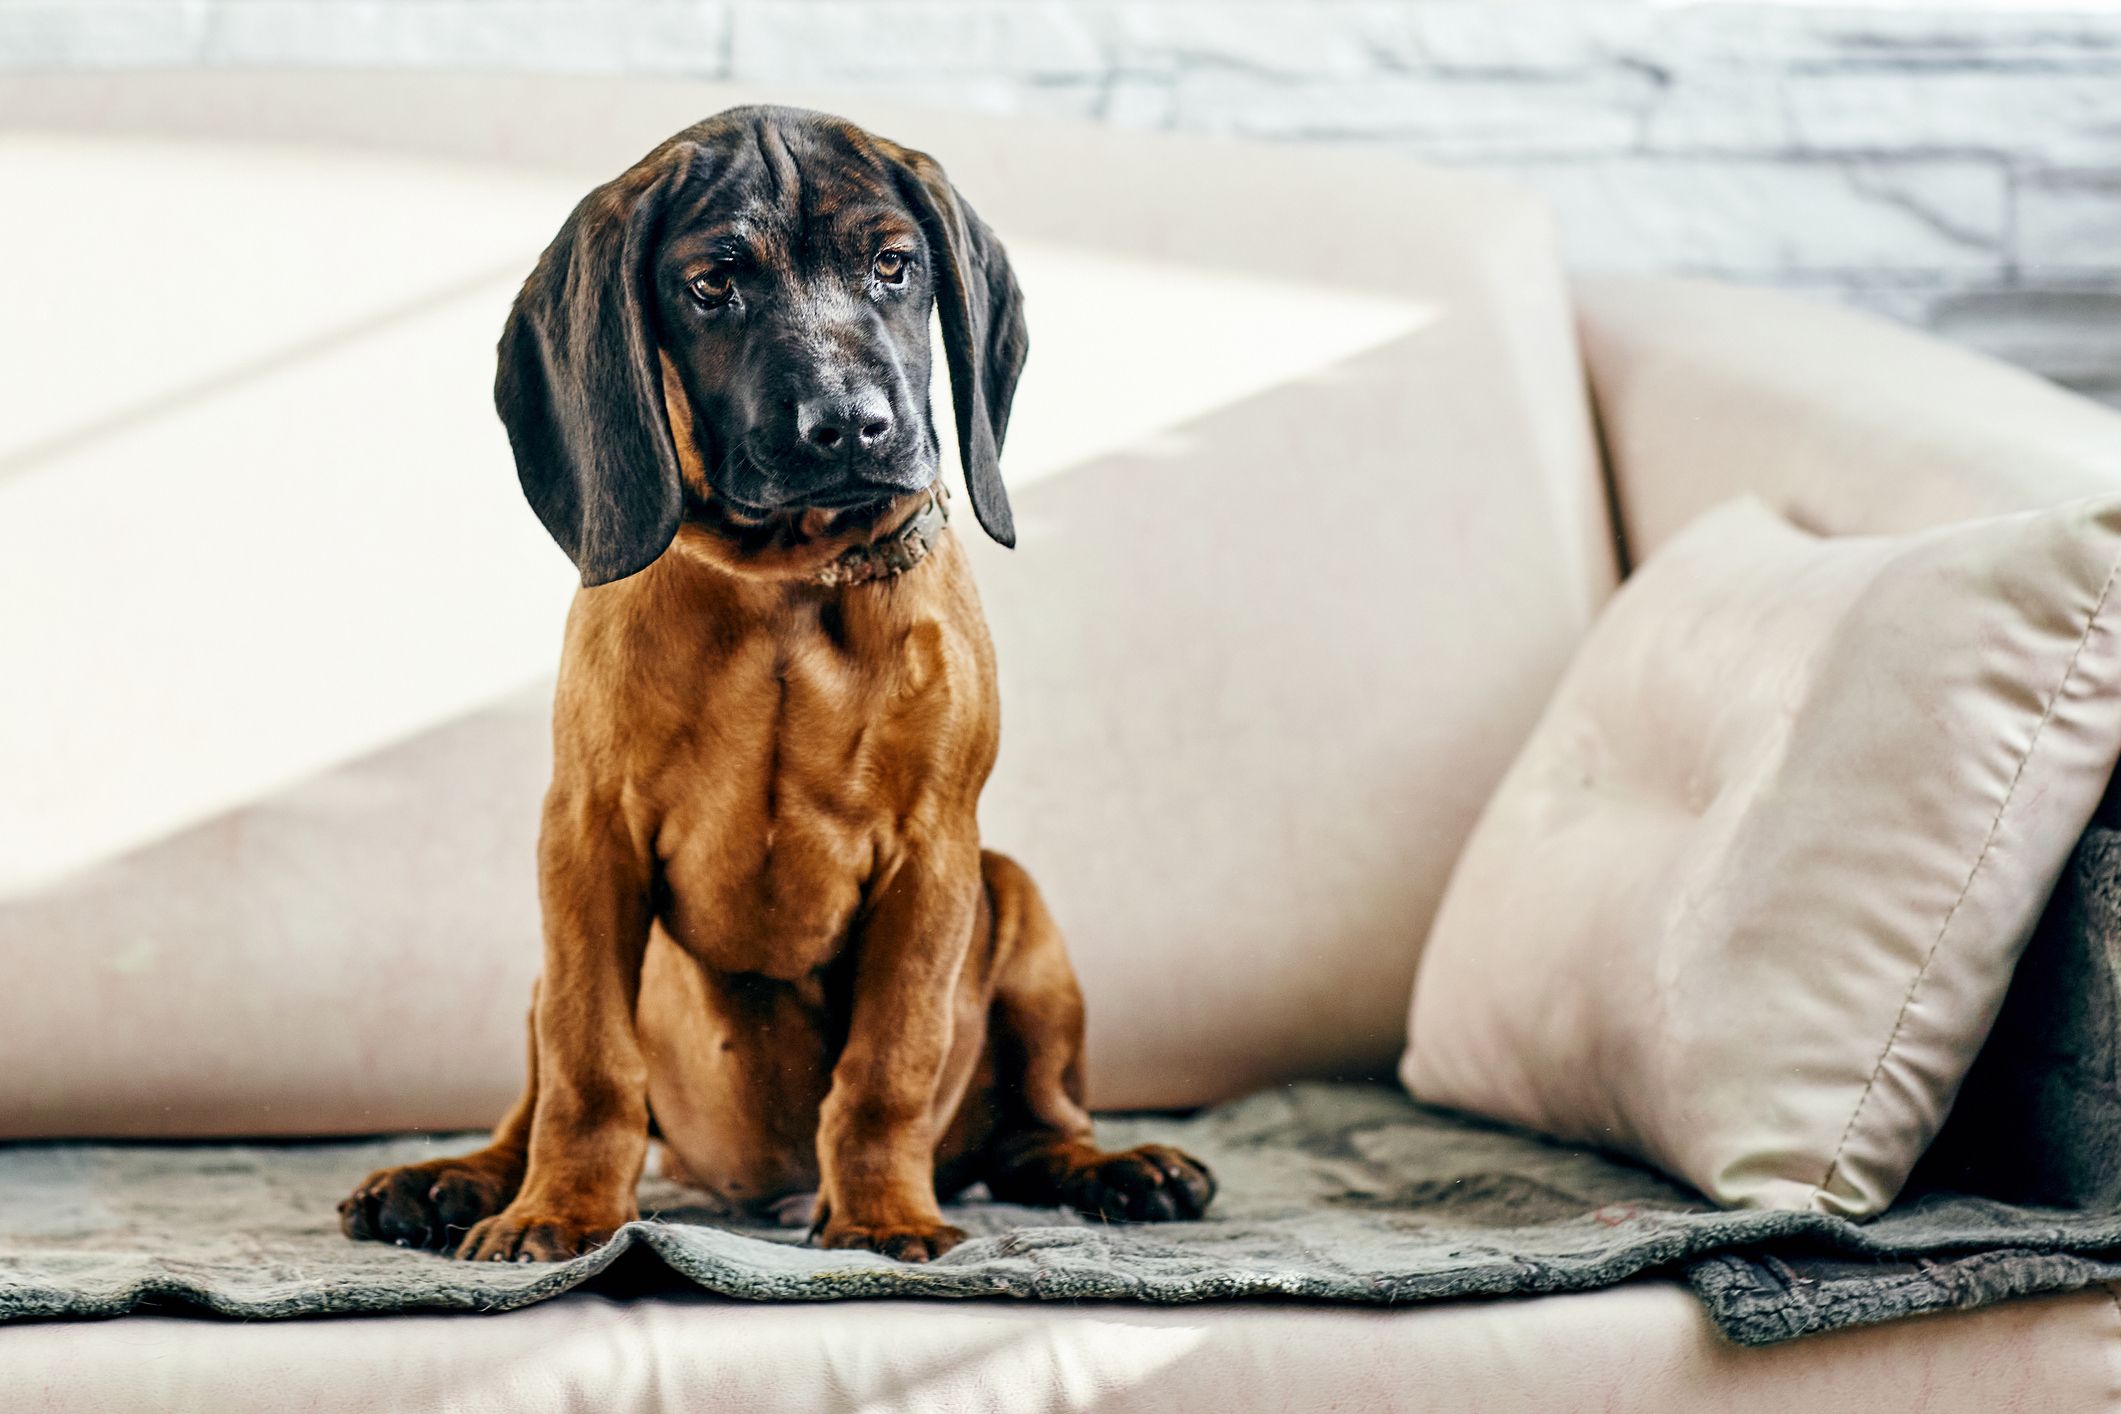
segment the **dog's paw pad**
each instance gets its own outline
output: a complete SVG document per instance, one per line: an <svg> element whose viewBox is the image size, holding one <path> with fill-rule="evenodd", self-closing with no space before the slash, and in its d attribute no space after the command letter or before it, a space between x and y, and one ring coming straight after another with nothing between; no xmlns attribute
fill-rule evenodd
<svg viewBox="0 0 2121 1414"><path fill-rule="evenodd" d="M943 1255L966 1240L968 1235L961 1229L942 1223L866 1225L828 1223L818 1237L819 1246L836 1250L868 1250L901 1262L924 1263Z"/></svg>
<svg viewBox="0 0 2121 1414"><path fill-rule="evenodd" d="M1133 1149L1104 1155L1080 1172L1070 1204L1088 1215L1111 1221L1144 1222L1198 1219L1207 1210L1217 1188L1207 1166L1179 1150L1160 1145L1144 1145Z"/></svg>
<svg viewBox="0 0 2121 1414"><path fill-rule="evenodd" d="M338 1207L341 1229L349 1238L384 1242L403 1247L440 1251L456 1244L473 1224L505 1207L512 1194L513 1175L490 1165L453 1160L442 1160L378 1171L367 1179Z"/></svg>
<svg viewBox="0 0 2121 1414"><path fill-rule="evenodd" d="M586 1219L563 1214L529 1211L519 1212L513 1207L477 1223L466 1235L456 1254L463 1261L564 1262L608 1244L628 1218L617 1214L605 1219Z"/></svg>

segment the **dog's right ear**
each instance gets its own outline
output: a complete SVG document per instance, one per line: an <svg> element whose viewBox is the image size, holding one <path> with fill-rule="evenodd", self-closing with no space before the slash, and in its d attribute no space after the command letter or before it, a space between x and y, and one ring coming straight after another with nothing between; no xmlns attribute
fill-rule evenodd
<svg viewBox="0 0 2121 1414"><path fill-rule="evenodd" d="M542 256L515 301L500 342L494 400L512 446L522 489L544 526L574 562L586 587L618 580L646 568L669 546L678 528L684 495L662 387L655 318L655 261L667 208L700 149L680 141L584 197Z"/></svg>

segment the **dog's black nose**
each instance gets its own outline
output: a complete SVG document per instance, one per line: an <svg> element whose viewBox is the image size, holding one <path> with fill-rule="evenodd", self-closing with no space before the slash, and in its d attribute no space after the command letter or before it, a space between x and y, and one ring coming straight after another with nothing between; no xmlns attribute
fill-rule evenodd
<svg viewBox="0 0 2121 1414"><path fill-rule="evenodd" d="M889 438L894 425L890 405L881 392L872 390L847 396L805 399L796 406L796 428L799 438L816 454L836 458L876 449Z"/></svg>

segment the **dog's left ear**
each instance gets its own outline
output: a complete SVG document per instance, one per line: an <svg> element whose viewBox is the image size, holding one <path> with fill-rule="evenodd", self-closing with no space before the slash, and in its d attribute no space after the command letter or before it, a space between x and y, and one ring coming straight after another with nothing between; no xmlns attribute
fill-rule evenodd
<svg viewBox="0 0 2121 1414"><path fill-rule="evenodd" d="M999 457L1017 384L1029 350L1021 291L1000 241L957 192L933 158L904 148L886 147L898 165L901 194L915 212L931 251L964 476L975 514L988 535L1005 546L1015 545L1013 516L1000 470Z"/></svg>
<svg viewBox="0 0 2121 1414"><path fill-rule="evenodd" d="M669 546L679 526L683 487L664 400L655 326L655 261L667 205L699 149L680 141L583 198L542 256L513 305L500 342L494 399L510 440L522 489L547 530L573 560L586 587L622 579L647 567Z"/></svg>

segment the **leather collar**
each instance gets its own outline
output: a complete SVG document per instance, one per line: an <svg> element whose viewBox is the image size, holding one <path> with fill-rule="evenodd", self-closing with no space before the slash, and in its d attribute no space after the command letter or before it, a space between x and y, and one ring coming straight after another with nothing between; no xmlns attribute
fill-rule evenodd
<svg viewBox="0 0 2121 1414"><path fill-rule="evenodd" d="M828 586L841 587L891 578L910 570L927 558L948 525L948 487L938 478L920 509L897 529L873 541L851 547L814 574L815 582Z"/></svg>

